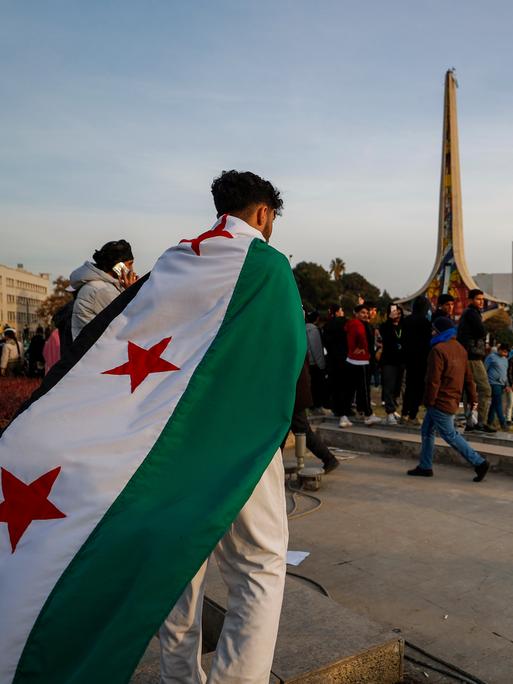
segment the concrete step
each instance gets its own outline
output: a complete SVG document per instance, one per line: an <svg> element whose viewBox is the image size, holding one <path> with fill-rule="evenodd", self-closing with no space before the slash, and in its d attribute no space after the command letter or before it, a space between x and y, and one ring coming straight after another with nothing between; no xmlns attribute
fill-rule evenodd
<svg viewBox="0 0 513 684"><path fill-rule="evenodd" d="M398 636L370 620L345 608L311 588L307 583L291 577L287 577L281 620L269 684L397 684L402 678L404 643ZM223 625L227 595L227 591L214 562L209 566L203 614L203 634L205 654L202 659L203 668L208 674L216 643ZM159 639L153 638L130 684L159 684Z"/></svg>
<svg viewBox="0 0 513 684"><path fill-rule="evenodd" d="M138 667L129 684L160 684L160 651L158 638L154 637L151 641L144 656L140 662ZM207 676L210 671L213 656L215 652L203 653L202 660L202 667ZM272 674L268 684L279 684L279 680Z"/></svg>
<svg viewBox="0 0 513 684"><path fill-rule="evenodd" d="M421 440L420 430L401 426L392 426L378 425L369 427L355 423L351 428L338 428L338 420L328 418L313 425L328 445L349 450L366 451L372 454L418 460L419 456ZM493 468L513 475L513 436L508 433L500 433L488 436L472 432L465 434L465 438L474 449L489 460ZM437 437L435 441L434 461L460 465L468 465L457 453L442 440Z"/></svg>
<svg viewBox="0 0 513 684"><path fill-rule="evenodd" d="M395 634L362 616L351 611L321 594L302 581L292 577L287 577L284 599L277 642L273 661L271 682L291 684L395 684L401 680L403 663L403 641ZM227 590L214 563L210 563L209 570L207 592L204 609L204 628L205 638L211 648L220 631L227 597Z"/></svg>

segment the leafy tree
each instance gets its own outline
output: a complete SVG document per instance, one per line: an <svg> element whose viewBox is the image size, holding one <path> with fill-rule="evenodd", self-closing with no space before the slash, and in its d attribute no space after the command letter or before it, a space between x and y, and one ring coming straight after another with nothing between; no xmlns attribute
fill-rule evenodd
<svg viewBox="0 0 513 684"><path fill-rule="evenodd" d="M331 303L339 301L339 293L336 282L330 279L330 274L321 266L313 262L303 262L298 263L294 268L293 271L304 306L308 310L313 310L326 311L328 307Z"/></svg>
<svg viewBox="0 0 513 684"><path fill-rule="evenodd" d="M498 330L495 334L495 343L500 344L506 344L511 347L513 347L513 330L506 328Z"/></svg>
<svg viewBox="0 0 513 684"><path fill-rule="evenodd" d="M385 289L381 294L379 289L358 272L345 273L345 264L340 258L331 260L329 272L320 265L312 262L301 262L297 264L293 271L306 310L314 309L325 312L330 304L339 302L348 316L352 316L354 307L363 301L370 301L376 304L379 311L384 311L389 303L394 300Z"/></svg>
<svg viewBox="0 0 513 684"><path fill-rule="evenodd" d="M329 272L335 281L339 281L345 273L346 267L345 262L341 258L337 257L337 258L333 259L330 264L330 268Z"/></svg>
<svg viewBox="0 0 513 684"><path fill-rule="evenodd" d="M65 288L69 286L69 280L60 275L56 280L53 281L54 287L53 291L42 303L37 312L38 317L44 320L48 326L55 313L72 299L72 294L68 292L67 293Z"/></svg>
<svg viewBox="0 0 513 684"><path fill-rule="evenodd" d="M483 322L486 330L490 336L490 342L494 344L498 343L513 344L513 334L511 327L512 319L505 309L499 309Z"/></svg>
<svg viewBox="0 0 513 684"><path fill-rule="evenodd" d="M356 272L345 273L338 282L340 287L341 303L347 315L351 315L355 306L362 301L371 301L377 304L380 294L380 290L368 281L360 274Z"/></svg>

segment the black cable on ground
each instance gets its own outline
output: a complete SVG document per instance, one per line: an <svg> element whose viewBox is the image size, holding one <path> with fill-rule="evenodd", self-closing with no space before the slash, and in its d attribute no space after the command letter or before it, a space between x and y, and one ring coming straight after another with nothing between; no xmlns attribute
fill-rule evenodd
<svg viewBox="0 0 513 684"><path fill-rule="evenodd" d="M404 659L417 665L423 668L429 669L436 672L444 675L464 684L477 684L481 681L473 678L469 678L463 675L456 672L450 672L446 670L416 659L409 656L405 654Z"/></svg>
<svg viewBox="0 0 513 684"><path fill-rule="evenodd" d="M293 487L289 480L287 483L287 487L292 494L294 506L292 512L288 514L288 520L297 519L303 517L319 510L322 505L322 500L315 496L306 493L299 488ZM296 495L302 496L309 499L315 501L317 505L313 508L303 512L299 513L294 513L297 507L295 499Z"/></svg>
<svg viewBox="0 0 513 684"><path fill-rule="evenodd" d="M427 651L406 640L404 642L407 647L418 652L442 666L449 668L452 672L416 659L406 654L404 656L405 659L420 666L437 672L452 678L465 684L487 684L487 683L462 669L461 668L431 654ZM311 578L295 572L287 570L286 574L303 580L315 586L322 594L331 599L333 599L326 588L319 582Z"/></svg>
<svg viewBox="0 0 513 684"><path fill-rule="evenodd" d="M487 684L487 683L462 669L438 657L434 656L425 650L406 640L405 641L405 645L414 650L429 658L442 665L449 668L467 679L462 681L468 681L472 684Z"/></svg>
<svg viewBox="0 0 513 684"><path fill-rule="evenodd" d="M327 589L323 585L309 577L305 576L304 575L287 570L286 574L306 581L312 584L319 589L320 592L328 598L332 598Z"/></svg>

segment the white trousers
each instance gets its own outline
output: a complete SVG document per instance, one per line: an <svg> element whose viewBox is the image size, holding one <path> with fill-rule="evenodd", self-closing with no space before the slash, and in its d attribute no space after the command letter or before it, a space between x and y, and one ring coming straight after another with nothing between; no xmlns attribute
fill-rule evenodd
<svg viewBox="0 0 513 684"><path fill-rule="evenodd" d="M268 684L278 629L284 589L288 535L282 457L279 449L246 504L213 552L228 590L227 612L208 679L201 667L201 617L207 565L206 561L186 589L159 631L161 654L161 684L213 684Z"/></svg>

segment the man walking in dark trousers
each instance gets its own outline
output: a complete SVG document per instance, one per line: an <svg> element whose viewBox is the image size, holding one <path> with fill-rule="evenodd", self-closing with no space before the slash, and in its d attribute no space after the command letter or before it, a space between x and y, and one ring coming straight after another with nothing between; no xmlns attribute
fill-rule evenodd
<svg viewBox="0 0 513 684"><path fill-rule="evenodd" d="M329 306L328 315L329 317L322 330L322 340L327 353L327 372L328 378L331 408L335 416L340 417L343 411L343 398L344 372L347 354L347 340L345 328L346 320L342 307L338 304L333 304Z"/></svg>
<svg viewBox="0 0 513 684"><path fill-rule="evenodd" d="M490 464L472 448L454 427L454 420L464 386L473 405L477 400L476 388L469 365L466 351L456 339L456 331L450 319L441 316L433 323L434 333L431 343L432 348L428 358L424 403L426 407L426 414L421 428L422 441L419 465L414 469L407 471L408 475L429 477L433 476L432 464L436 432L465 459L474 466L475 474L474 481L479 482L485 477Z"/></svg>
<svg viewBox="0 0 513 684"><path fill-rule="evenodd" d="M296 435L301 433L306 435L306 446L313 454L317 458L322 461L324 470L326 474L332 471L339 466L339 462L320 437L310 427L306 413L306 409L311 407L313 402L312 397L308 362L305 358L305 363L298 379L296 387L296 397L290 430ZM283 451L287 437L287 434L284 439L281 447Z"/></svg>
<svg viewBox="0 0 513 684"><path fill-rule="evenodd" d="M406 378L402 409L402 422L420 426L417 416L423 398L427 359L429 354L432 329L428 316L430 309L429 301L423 296L419 296L413 301L412 313L403 320L403 344L406 373Z"/></svg>
<svg viewBox="0 0 513 684"><path fill-rule="evenodd" d="M478 400L478 425L472 426L470 412L467 407L467 430L477 430L489 433L493 433L497 431L487 424L491 398L491 390L484 362L486 354L485 344L486 332L482 320L481 312L484 306L484 296L482 291L478 289L469 290L469 304L462 314L458 327L457 338L467 351L470 367L477 390Z"/></svg>

